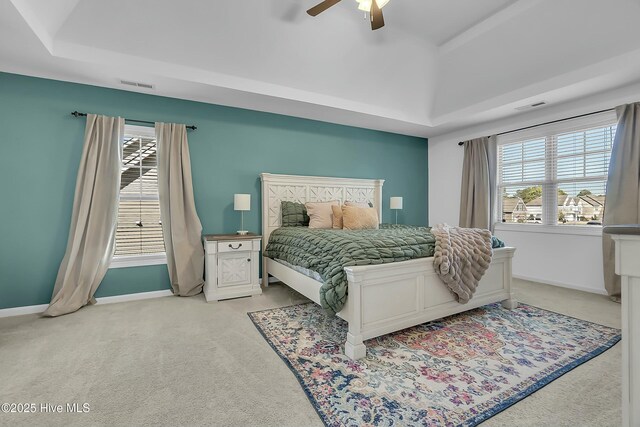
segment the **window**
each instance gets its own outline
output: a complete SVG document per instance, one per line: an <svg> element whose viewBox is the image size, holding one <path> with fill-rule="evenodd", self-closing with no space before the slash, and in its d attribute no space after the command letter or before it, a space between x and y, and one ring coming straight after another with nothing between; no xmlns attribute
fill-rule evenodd
<svg viewBox="0 0 640 427"><path fill-rule="evenodd" d="M111 267L119 267L149 265L166 263L166 258L160 214L157 173L156 139L154 128L125 125L125 137L122 142L122 166L115 253Z"/></svg>
<svg viewBox="0 0 640 427"><path fill-rule="evenodd" d="M506 223L555 225L574 225L593 226L601 225L605 207L605 192L610 156L616 128L615 111L603 113L541 126L500 136L498 140L498 190L501 195L500 202L501 222Z"/></svg>

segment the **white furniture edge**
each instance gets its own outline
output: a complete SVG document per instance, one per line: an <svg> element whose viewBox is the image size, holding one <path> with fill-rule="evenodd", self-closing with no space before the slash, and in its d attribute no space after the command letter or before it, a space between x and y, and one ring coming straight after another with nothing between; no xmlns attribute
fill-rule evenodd
<svg viewBox="0 0 640 427"><path fill-rule="evenodd" d="M459 304L437 275L433 267L433 258L425 258L393 263L345 268L348 280L348 297L345 307L337 315L348 322L347 340L345 344L345 354L352 359L364 358L366 354L365 340L492 303L503 301L505 308L514 308L518 305L512 293L512 259L515 248L495 249L492 263L480 283L473 299L468 304ZM383 180L375 179L371 180L283 175L262 174L262 232L266 245L271 232L280 226L280 203L284 200L300 202L313 201L346 200L336 196L341 188L345 195L348 188L356 186L360 191L361 201L370 201L381 213ZM263 277L273 276L316 303L320 304L319 291L321 283L264 256L263 261Z"/></svg>
<svg viewBox="0 0 640 427"><path fill-rule="evenodd" d="M622 415L624 427L634 427L640 425L640 365L638 361L640 357L640 264L638 260L640 256L640 235L620 234L610 234L615 243L615 273L621 276L622 342Z"/></svg>
<svg viewBox="0 0 640 427"><path fill-rule="evenodd" d="M96 298L97 304L106 304L126 302L140 300L172 296L173 296L172 290L162 290L160 291L154 291L120 295ZM25 306L0 309L0 318L10 317L31 314L35 314L44 312L48 306L48 304Z"/></svg>

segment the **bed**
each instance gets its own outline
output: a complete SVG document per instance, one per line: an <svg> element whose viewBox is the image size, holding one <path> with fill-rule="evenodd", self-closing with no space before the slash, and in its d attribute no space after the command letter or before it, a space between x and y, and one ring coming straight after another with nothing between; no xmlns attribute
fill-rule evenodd
<svg viewBox="0 0 640 427"><path fill-rule="evenodd" d="M500 301L504 307L510 309L517 307L517 303L512 293L512 259L515 249L510 247L494 249L491 265L481 280L472 300L465 304L459 304L434 271L432 258L422 258L385 264L345 267L348 284L348 294L345 306L336 314L348 323L348 331L344 349L346 355L353 360L367 356L364 341L426 322ZM281 226L281 201L301 202L338 200L370 203L377 209L379 218L382 218L382 179L358 179L270 174L262 172L262 230L264 241L268 242L272 232ZM320 282L306 273L264 256L262 276L266 286L269 274L316 303L320 304Z"/></svg>

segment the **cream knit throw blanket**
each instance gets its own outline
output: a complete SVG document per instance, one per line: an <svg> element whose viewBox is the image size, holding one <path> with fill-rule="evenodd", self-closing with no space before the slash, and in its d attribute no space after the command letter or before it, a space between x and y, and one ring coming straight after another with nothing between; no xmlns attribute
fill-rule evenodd
<svg viewBox="0 0 640 427"><path fill-rule="evenodd" d="M434 256L434 269L442 280L456 296L458 301L463 304L468 302L472 297L481 278L489 267L492 257L491 231L482 229L454 227L444 224L439 224L430 229L436 240Z"/></svg>

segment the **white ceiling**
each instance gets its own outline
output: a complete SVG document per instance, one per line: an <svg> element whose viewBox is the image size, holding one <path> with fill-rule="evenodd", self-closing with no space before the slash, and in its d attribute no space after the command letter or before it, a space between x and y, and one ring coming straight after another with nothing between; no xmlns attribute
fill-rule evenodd
<svg viewBox="0 0 640 427"><path fill-rule="evenodd" d="M119 83L121 79L154 84L153 90L135 89L141 92L259 110L412 135L432 136L474 124L519 113L514 108L543 99L552 105L640 81L640 39L636 35L636 23L640 21L640 1L634 0L393 0L384 8L386 27L373 33L353 0L346 0L313 19L304 11L321 0L180 0L0 0L0 70L127 90L132 88Z"/></svg>

